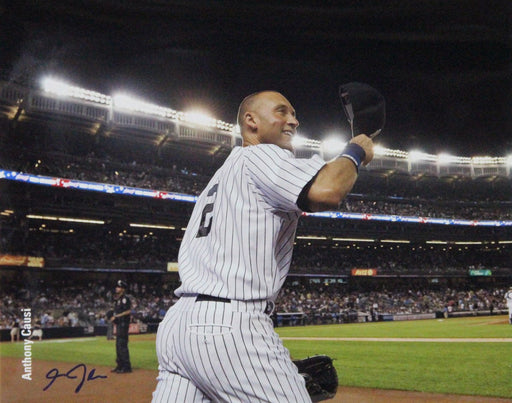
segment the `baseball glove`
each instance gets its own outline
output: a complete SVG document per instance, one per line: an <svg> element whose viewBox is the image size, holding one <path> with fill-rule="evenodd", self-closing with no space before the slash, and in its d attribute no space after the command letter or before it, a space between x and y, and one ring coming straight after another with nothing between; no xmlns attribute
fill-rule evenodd
<svg viewBox="0 0 512 403"><path fill-rule="evenodd" d="M336 394L338 383L338 378L337 373L331 358L325 355L317 355L300 360L293 360L294 364L298 367L299 372L305 379L308 392L313 402L318 402L323 400L332 399Z"/></svg>

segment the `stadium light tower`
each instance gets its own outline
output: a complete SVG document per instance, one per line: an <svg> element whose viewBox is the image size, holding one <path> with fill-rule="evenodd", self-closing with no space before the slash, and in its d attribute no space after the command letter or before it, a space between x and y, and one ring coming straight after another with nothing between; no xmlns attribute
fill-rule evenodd
<svg viewBox="0 0 512 403"><path fill-rule="evenodd" d="M179 117L183 120L190 123L210 127L215 127L217 123L216 119L211 117L208 113L200 111L193 110L191 111L185 112Z"/></svg>
<svg viewBox="0 0 512 403"><path fill-rule="evenodd" d="M71 86L63 81L56 79L52 77L45 77L41 79L41 84L42 88L45 92L49 92L58 95L64 96L69 95L72 91L72 86Z"/></svg>
<svg viewBox="0 0 512 403"><path fill-rule="evenodd" d="M385 155L386 153L386 149L383 147L379 145L374 145L374 155Z"/></svg>
<svg viewBox="0 0 512 403"><path fill-rule="evenodd" d="M423 152L415 150L413 150L408 153L408 160L411 162L415 162L419 161L423 159Z"/></svg>
<svg viewBox="0 0 512 403"><path fill-rule="evenodd" d="M340 135L334 135L325 139L321 144L322 152L328 154L337 154L341 152L343 150L347 143Z"/></svg>
<svg viewBox="0 0 512 403"><path fill-rule="evenodd" d="M134 97L127 94L119 93L113 96L113 101L114 107L119 108L126 109L132 111L140 112L163 117L175 117L177 112L169 108L162 107L145 101Z"/></svg>
<svg viewBox="0 0 512 403"><path fill-rule="evenodd" d="M417 150L413 150L408 153L407 157L409 161L409 162L428 161L436 161L437 159L435 155L429 154Z"/></svg>
<svg viewBox="0 0 512 403"><path fill-rule="evenodd" d="M41 78L41 86L44 91L60 96L71 97L104 104L111 105L111 97L100 93L71 85L63 81L50 76Z"/></svg>
<svg viewBox="0 0 512 403"><path fill-rule="evenodd" d="M296 135L293 136L292 141L292 146L295 147L299 147L305 145L307 141L308 140L304 137L296 134Z"/></svg>
<svg viewBox="0 0 512 403"><path fill-rule="evenodd" d="M449 154L445 153L442 153L438 155L438 163L442 165L446 165L453 161L453 156Z"/></svg>

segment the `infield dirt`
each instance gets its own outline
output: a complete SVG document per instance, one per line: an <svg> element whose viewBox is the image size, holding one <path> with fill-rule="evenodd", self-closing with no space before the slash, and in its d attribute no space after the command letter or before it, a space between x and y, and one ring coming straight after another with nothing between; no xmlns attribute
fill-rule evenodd
<svg viewBox="0 0 512 403"><path fill-rule="evenodd" d="M23 368L18 358L1 357L1 403L33 403L56 402L61 403L72 402L103 403L150 402L153 390L156 384L157 371L150 370L136 369L130 374L112 374L109 367L80 368L72 372L69 377L61 376L55 377L56 371L63 375L75 366L72 364L37 360L33 362L32 373L32 380L22 380ZM477 396L464 396L402 391L345 387L339 387L336 397L328 402L339 403L369 403L414 402L425 403L429 402L442 403L499 403L512 402L511 399L488 398ZM78 393L74 393L81 381L82 376L86 377ZM106 376L106 378L95 378L99 376ZM53 377L53 383L47 388ZM95 373L90 378L92 369ZM71 379L72 375L78 378Z"/></svg>

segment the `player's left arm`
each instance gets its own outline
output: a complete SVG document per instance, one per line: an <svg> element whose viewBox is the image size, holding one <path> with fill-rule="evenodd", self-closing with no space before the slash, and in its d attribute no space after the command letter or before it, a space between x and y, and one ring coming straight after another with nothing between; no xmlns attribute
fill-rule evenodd
<svg viewBox="0 0 512 403"><path fill-rule="evenodd" d="M307 206L310 211L322 211L338 207L339 203L343 200L352 189L357 179L359 164L367 165L373 158L373 143L371 139L365 135L358 135L349 143L349 147L336 158L325 165L318 173L307 190Z"/></svg>

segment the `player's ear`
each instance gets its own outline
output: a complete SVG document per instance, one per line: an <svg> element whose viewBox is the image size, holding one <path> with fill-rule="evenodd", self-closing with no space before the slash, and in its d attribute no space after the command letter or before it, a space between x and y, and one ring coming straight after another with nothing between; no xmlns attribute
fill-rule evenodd
<svg viewBox="0 0 512 403"><path fill-rule="evenodd" d="M244 123L252 130L250 131L254 131L257 129L258 121L257 117L255 113L250 111L246 111L243 117L243 119Z"/></svg>

